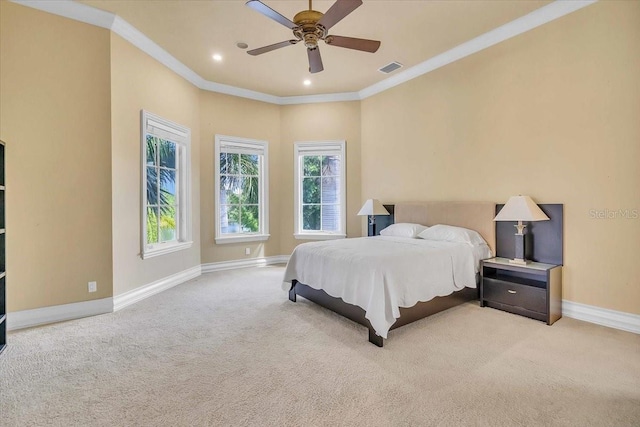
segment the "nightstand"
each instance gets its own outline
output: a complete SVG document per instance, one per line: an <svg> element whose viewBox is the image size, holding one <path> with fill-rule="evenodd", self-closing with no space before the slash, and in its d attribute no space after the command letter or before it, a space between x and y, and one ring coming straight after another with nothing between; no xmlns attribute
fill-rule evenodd
<svg viewBox="0 0 640 427"><path fill-rule="evenodd" d="M481 262L480 303L482 307L487 306L543 321L550 325L562 317L562 266L535 262L531 262L525 266L510 264L508 258L492 258Z"/></svg>

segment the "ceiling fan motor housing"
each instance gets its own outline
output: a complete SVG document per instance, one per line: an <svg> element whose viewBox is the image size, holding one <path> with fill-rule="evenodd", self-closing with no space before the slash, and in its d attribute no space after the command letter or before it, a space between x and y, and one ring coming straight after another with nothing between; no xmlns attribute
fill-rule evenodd
<svg viewBox="0 0 640 427"><path fill-rule="evenodd" d="M295 36L304 42L305 46L311 49L315 49L319 40L326 38L327 30L322 26L316 23L322 18L323 13L313 10L305 10L296 14L293 21L297 26L297 28L293 30Z"/></svg>

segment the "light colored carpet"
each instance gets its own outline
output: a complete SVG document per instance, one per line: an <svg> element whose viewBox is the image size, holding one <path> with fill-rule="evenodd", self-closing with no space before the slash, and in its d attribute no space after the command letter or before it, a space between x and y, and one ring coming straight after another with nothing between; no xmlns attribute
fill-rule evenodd
<svg viewBox="0 0 640 427"><path fill-rule="evenodd" d="M565 318L549 328L544 323L469 303L391 332L383 350L368 343L366 329L300 298L293 304L279 287L284 268L280 266L210 273L115 313L9 333L9 347L0 358L0 426L200 426L215 425L296 426L485 426L640 426L640 336Z"/></svg>

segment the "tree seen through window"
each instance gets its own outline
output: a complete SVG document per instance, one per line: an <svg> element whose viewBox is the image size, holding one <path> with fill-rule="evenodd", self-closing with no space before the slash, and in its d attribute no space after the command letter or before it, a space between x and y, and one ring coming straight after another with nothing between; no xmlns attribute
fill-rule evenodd
<svg viewBox="0 0 640 427"><path fill-rule="evenodd" d="M147 207L146 218L147 244L168 242L177 240L177 229L178 207L176 191L177 167L177 147L176 143L151 135L146 135L146 187Z"/></svg>
<svg viewBox="0 0 640 427"><path fill-rule="evenodd" d="M220 218L220 229L222 234L257 233L260 229L260 190L260 156L255 154L245 154L225 152L220 152L220 185L219 192L220 208L219 212Z"/></svg>
<svg viewBox="0 0 640 427"><path fill-rule="evenodd" d="M316 231L327 231L331 232L340 230L340 178L340 156L311 155L302 157L302 220L303 230Z"/></svg>

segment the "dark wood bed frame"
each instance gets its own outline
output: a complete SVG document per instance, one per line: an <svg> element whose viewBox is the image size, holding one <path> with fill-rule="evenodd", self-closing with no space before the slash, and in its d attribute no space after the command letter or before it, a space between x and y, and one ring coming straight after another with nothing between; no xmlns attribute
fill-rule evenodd
<svg viewBox="0 0 640 427"><path fill-rule="evenodd" d="M495 213L495 203L481 202L424 202L420 203L399 203L395 205L385 205L391 216L376 216L376 222L388 225L394 222L409 222L425 224L430 226L436 224L446 224L474 229L482 234L495 255L495 227L493 220ZM329 295L322 290L315 289L292 279L292 284L289 291L289 299L295 302L298 295L347 318L368 328L369 342L383 348L384 339L375 332L368 319L365 318L365 310L358 306L347 303L341 299ZM443 297L438 297L426 302L421 302L409 308L400 308L400 316L392 326L391 330L435 314L466 302L479 299L479 285L475 288L466 288ZM368 232L371 234L371 225Z"/></svg>
<svg viewBox="0 0 640 427"><path fill-rule="evenodd" d="M365 310L358 306L347 303L340 298L332 297L322 290L316 290L293 279L288 298L295 303L298 295L347 318L368 328L368 334L369 342L382 348L384 339L375 332L368 319L365 318ZM390 328L392 330L469 301L479 299L479 286L477 289L465 288L448 296L435 298L427 302L421 302L410 308L400 308L400 316Z"/></svg>

